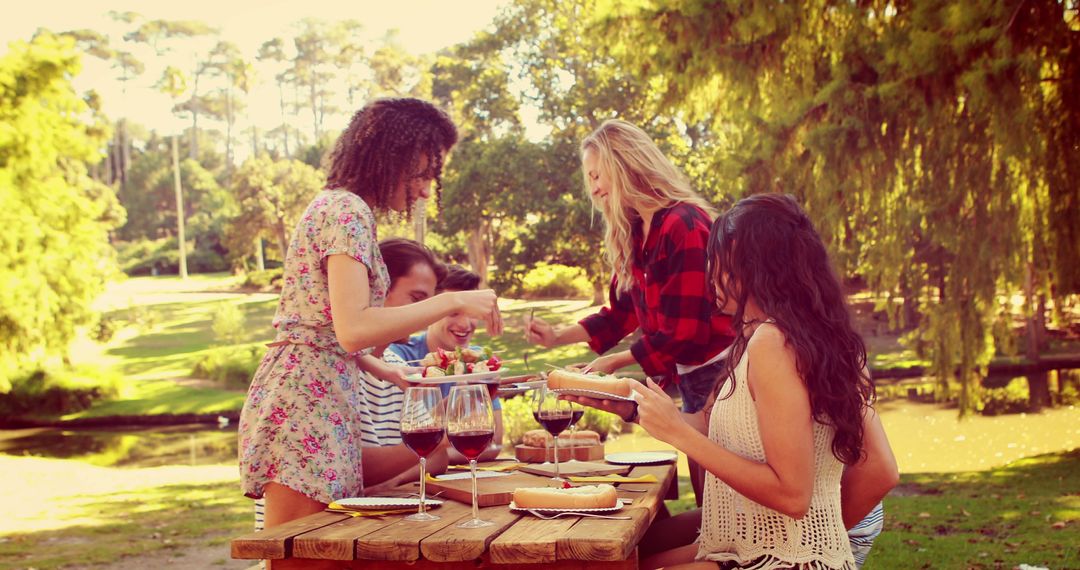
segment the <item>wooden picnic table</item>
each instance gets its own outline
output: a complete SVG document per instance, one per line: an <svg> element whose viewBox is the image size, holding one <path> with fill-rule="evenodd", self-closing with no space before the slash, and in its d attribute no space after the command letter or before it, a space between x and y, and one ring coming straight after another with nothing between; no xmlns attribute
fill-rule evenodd
<svg viewBox="0 0 1080 570"><path fill-rule="evenodd" d="M619 496L633 501L614 514L631 517L631 521L569 516L549 520L511 511L506 504L479 509L481 518L495 522L493 526L476 529L457 529L458 522L471 518L471 505L449 500L431 512L440 516L440 520L424 522L404 521L403 514L378 517L354 517L347 514L322 512L275 527L235 538L231 541L232 559L266 559L271 570L311 569L391 569L395 568L457 570L482 568L505 569L527 566L529 570L566 569L612 570L638 568L637 546L666 500L677 498L676 465L669 464L635 466L628 475L634 477L652 474L658 478L658 483L618 484ZM537 478L535 486L544 486L550 481L544 476L529 476ZM414 485L401 490L415 490Z"/></svg>

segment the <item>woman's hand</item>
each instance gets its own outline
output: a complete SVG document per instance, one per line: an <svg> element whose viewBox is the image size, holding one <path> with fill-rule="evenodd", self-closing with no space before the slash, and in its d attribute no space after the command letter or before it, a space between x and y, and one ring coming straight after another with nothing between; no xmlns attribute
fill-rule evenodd
<svg viewBox="0 0 1080 570"><path fill-rule="evenodd" d="M680 440L683 433L688 429L697 431L687 423L671 398L651 379L646 379L645 384L634 383L630 385L635 392L634 397L638 407L638 422L651 436L679 448L676 442Z"/></svg>
<svg viewBox="0 0 1080 570"><path fill-rule="evenodd" d="M418 368L411 366L404 366L387 363L369 354L363 356L358 359L358 364L360 368L380 379L394 384L403 390L407 389L410 385L407 378L410 374L418 372Z"/></svg>
<svg viewBox="0 0 1080 570"><path fill-rule="evenodd" d="M524 325L525 333L525 340L532 344L539 344L547 348L551 348L557 345L557 335L555 329L548 323L542 319L531 315L525 317Z"/></svg>
<svg viewBox="0 0 1080 570"><path fill-rule="evenodd" d="M601 372L606 374L610 374L619 369L636 362L631 352L628 350L601 356L595 359L583 369L589 372Z"/></svg>
<svg viewBox="0 0 1080 570"><path fill-rule="evenodd" d="M582 405L602 410L617 415L625 421L628 421L634 414L635 402L621 400L601 399L565 394L561 394L558 399L570 401Z"/></svg>
<svg viewBox="0 0 1080 570"><path fill-rule="evenodd" d="M469 317L483 319L487 325L487 330L490 336L498 336L502 334L503 322L497 302L497 296L493 290L489 289L482 290L458 291L448 294L455 295L455 301L463 312Z"/></svg>

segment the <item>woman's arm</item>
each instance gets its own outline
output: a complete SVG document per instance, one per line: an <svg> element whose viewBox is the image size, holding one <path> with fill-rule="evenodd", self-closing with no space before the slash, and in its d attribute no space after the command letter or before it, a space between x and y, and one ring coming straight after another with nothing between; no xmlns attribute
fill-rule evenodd
<svg viewBox="0 0 1080 570"><path fill-rule="evenodd" d="M854 465L846 466L841 481L841 506L845 527L849 529L859 523L899 482L898 466L880 419L873 407L867 406L864 413L863 459Z"/></svg>
<svg viewBox="0 0 1080 570"><path fill-rule="evenodd" d="M408 335L453 312L461 311L471 317L486 320L490 335L501 334L502 324L495 293L490 290L462 291L444 293L416 303L397 307L371 307L367 267L348 255L336 254L327 257L327 268L332 321L339 344L347 351L352 352L390 342Z"/></svg>
<svg viewBox="0 0 1080 570"><path fill-rule="evenodd" d="M747 378L758 416L758 424L767 460L762 463L742 457L712 442L708 437L686 422L671 400L656 383L648 380L648 388L636 386L640 423L651 435L675 446L742 495L764 506L794 518L802 518L809 508L813 489L814 469L813 425L808 392L796 369L794 353L784 344L784 336L777 328L765 326L758 330L748 347L749 368Z"/></svg>
<svg viewBox="0 0 1080 570"><path fill-rule="evenodd" d="M406 451L412 460L396 471L392 471L394 466L382 466L382 462L393 463L399 465L398 461L404 461L406 456L399 451L403 445L389 447L364 447L361 455L364 468L365 495L372 496L395 488L407 483L419 480L419 462L417 456L405 447ZM426 469L428 474L439 474L445 472L448 464L447 456L448 444L444 437L442 444L427 457ZM379 450L399 450L395 451L381 451Z"/></svg>
<svg viewBox="0 0 1080 570"><path fill-rule="evenodd" d="M542 319L528 316L525 319L525 337L527 342L537 344L549 348L579 342L585 342L589 340L589 335L581 324L575 324L557 329Z"/></svg>

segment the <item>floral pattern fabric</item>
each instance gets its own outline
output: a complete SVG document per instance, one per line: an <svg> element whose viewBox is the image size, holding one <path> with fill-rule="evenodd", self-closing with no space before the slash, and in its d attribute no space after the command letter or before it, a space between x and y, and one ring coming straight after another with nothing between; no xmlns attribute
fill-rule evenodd
<svg viewBox="0 0 1080 570"><path fill-rule="evenodd" d="M322 191L308 207L294 231L286 257L282 293L273 323L278 332L276 345L268 350L253 378L239 422L239 460L242 488L247 497L262 497L266 483L276 482L323 503L362 493L360 414L366 409L357 385L360 375L355 356L342 349L334 334L325 261L329 255L348 254L368 268L371 306L382 306L391 281L379 251L374 216L364 201L348 191Z"/></svg>

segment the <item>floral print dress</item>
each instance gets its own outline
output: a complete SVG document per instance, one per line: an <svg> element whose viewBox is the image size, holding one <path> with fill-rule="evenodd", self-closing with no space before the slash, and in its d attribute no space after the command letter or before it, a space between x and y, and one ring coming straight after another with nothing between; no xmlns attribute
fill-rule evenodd
<svg viewBox="0 0 1080 570"><path fill-rule="evenodd" d="M355 357L339 346L333 329L325 259L334 254L350 255L368 268L371 306L382 306L390 281L378 247L375 221L372 211L358 195L340 189L321 192L308 206L291 239L285 263L283 288L273 325L277 330L277 340L268 351L254 375L240 419L238 435L241 483L245 496L261 498L266 484L273 481L323 503L362 493L360 414L365 408L358 384L360 376Z"/></svg>

